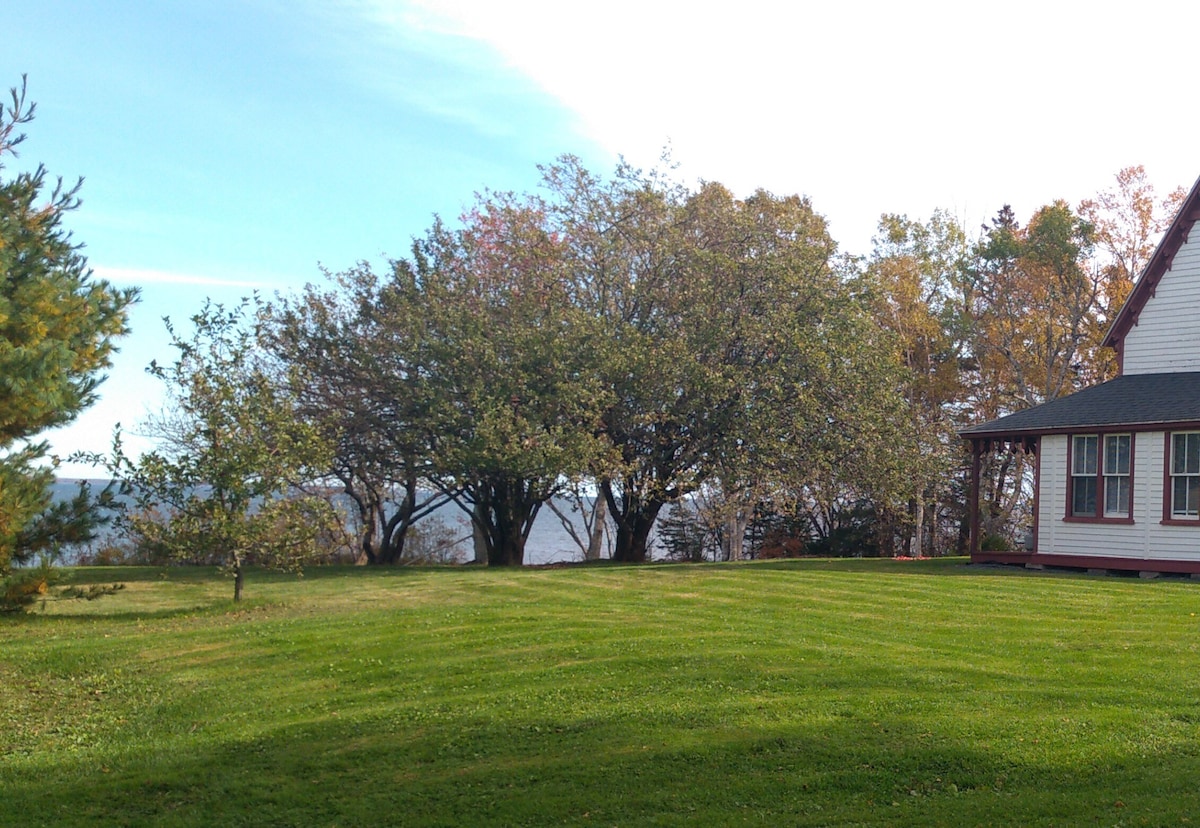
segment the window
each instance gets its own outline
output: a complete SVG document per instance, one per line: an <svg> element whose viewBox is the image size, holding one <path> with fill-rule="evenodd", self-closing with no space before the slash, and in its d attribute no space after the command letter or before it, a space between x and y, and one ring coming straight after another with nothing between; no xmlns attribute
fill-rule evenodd
<svg viewBox="0 0 1200 828"><path fill-rule="evenodd" d="M1104 457L1103 482L1105 497L1104 514L1108 516L1121 517L1128 517L1130 513L1130 469L1131 435L1106 435L1104 439Z"/></svg>
<svg viewBox="0 0 1200 828"><path fill-rule="evenodd" d="M1175 518L1200 518L1200 432L1173 433L1171 443L1170 481L1171 485L1171 508L1170 517Z"/></svg>
<svg viewBox="0 0 1200 828"><path fill-rule="evenodd" d="M1131 494L1132 436L1128 434L1072 435L1069 446L1070 464L1068 518L1129 520L1131 513ZM1200 495L1200 469L1197 473L1198 493ZM1197 449L1200 453L1200 433L1197 433Z"/></svg>
<svg viewBox="0 0 1200 828"><path fill-rule="evenodd" d="M1077 435L1072 438L1071 516L1097 517L1096 509L1097 501L1097 451L1098 437L1094 435Z"/></svg>

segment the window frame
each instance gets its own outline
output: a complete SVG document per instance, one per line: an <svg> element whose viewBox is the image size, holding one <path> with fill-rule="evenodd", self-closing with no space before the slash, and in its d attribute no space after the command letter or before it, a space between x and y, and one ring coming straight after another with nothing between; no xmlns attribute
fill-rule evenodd
<svg viewBox="0 0 1200 828"><path fill-rule="evenodd" d="M1200 478L1200 467L1196 473L1186 471L1182 473L1175 473L1175 436L1196 435L1200 441L1200 429L1183 429L1176 431L1165 432L1163 502L1163 524L1193 526L1200 525L1200 504L1198 504L1197 514L1175 514L1175 483L1177 479Z"/></svg>
<svg viewBox="0 0 1200 828"><path fill-rule="evenodd" d="M1066 490L1064 521L1068 522L1130 525L1134 523L1134 464L1136 441L1134 432L1126 430L1072 433L1067 435ZM1090 437L1096 440L1095 471L1076 474L1075 469L1076 439ZM1094 514L1076 514L1075 508L1076 480L1094 480L1095 510ZM1128 439L1127 470L1123 472L1108 470L1108 440L1122 437ZM1124 479L1128 492L1127 509L1121 512L1107 510L1108 490L1112 481Z"/></svg>
<svg viewBox="0 0 1200 828"><path fill-rule="evenodd" d="M1100 444L1099 472L1102 482L1101 488L1104 499L1103 515L1117 518L1131 518L1133 502L1132 474L1133 468L1133 433L1114 433L1103 435ZM1125 471L1108 469L1109 440L1120 440L1123 437L1127 442L1127 450L1125 454ZM1109 511L1108 507L1111 482L1119 482L1123 479L1125 485L1126 493L1125 509ZM1120 457L1118 448L1118 465Z"/></svg>

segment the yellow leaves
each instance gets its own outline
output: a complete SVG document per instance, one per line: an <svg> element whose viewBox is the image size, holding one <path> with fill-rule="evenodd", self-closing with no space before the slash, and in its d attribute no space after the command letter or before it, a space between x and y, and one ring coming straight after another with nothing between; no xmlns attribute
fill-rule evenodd
<svg viewBox="0 0 1200 828"><path fill-rule="evenodd" d="M1186 192L1179 187L1160 199L1142 164L1124 168L1115 174L1116 186L1098 193L1094 198L1083 201L1079 206L1079 214L1093 226L1097 245L1108 261L1099 263L1100 268L1111 269L1111 278L1130 283L1138 277L1151 256L1159 234L1166 228L1180 207ZM1106 309L1115 314L1117 305Z"/></svg>

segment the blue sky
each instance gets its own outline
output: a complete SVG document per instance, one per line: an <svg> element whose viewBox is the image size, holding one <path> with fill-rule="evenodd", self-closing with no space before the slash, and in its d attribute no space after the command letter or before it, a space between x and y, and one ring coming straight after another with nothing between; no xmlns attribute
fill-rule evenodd
<svg viewBox="0 0 1200 828"><path fill-rule="evenodd" d="M435 212L453 219L479 189L530 189L537 181L536 165L568 149L607 166L612 159L574 128L570 112L479 45L419 30L395 31L369 17L285 3L187 2L37 2L5 12L6 40L18 46L0 58L8 86L28 72L30 97L39 103L19 163L45 163L52 173L71 179L84 174L83 205L68 221L98 276L142 288L142 300L133 313L133 335L124 341L99 403L72 426L51 435L57 452L107 448L115 421L129 429L160 404L160 388L141 371L151 358L169 356L161 317L187 318L210 296L231 304L255 288L267 295L321 279L318 263L335 270L406 253L410 238L428 227Z"/></svg>
<svg viewBox="0 0 1200 828"><path fill-rule="evenodd" d="M44 163L54 175L85 178L83 207L68 222L99 276L142 288L142 299L98 405L52 437L56 452L106 448L116 420L130 428L160 403L159 388L141 371L150 359L169 357L160 317L187 318L209 297L231 303L252 289L285 292L320 279L319 263L333 270L403 254L436 213L452 220L479 189L533 189L538 165L568 151L606 172L620 154L649 165L669 142L684 178L720 180L742 194L758 187L810 195L845 251L865 253L880 212L921 216L945 207L974 227L1008 202L1023 220L1038 206L1060 197L1074 203L1109 185L1118 168L1142 162L1163 192L1200 175L1189 94L1199 9L1148 2L1111 14L1094 4L1013 2L1001 6L942 2L745 3L712 5L620 0L590 5L556 2L185 0L76 2L20 0L5 7L0 86L12 86L24 72L39 110L18 164Z"/></svg>

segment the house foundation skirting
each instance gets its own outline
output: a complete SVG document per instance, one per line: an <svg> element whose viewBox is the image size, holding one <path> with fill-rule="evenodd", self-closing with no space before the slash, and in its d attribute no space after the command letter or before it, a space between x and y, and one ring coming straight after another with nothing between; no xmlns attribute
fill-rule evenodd
<svg viewBox="0 0 1200 828"><path fill-rule="evenodd" d="M1185 574L1200 574L1200 560L1172 560L1113 557L1094 555L1067 555L1024 552L981 552L971 554L971 563L996 563L1086 569L1094 569Z"/></svg>

